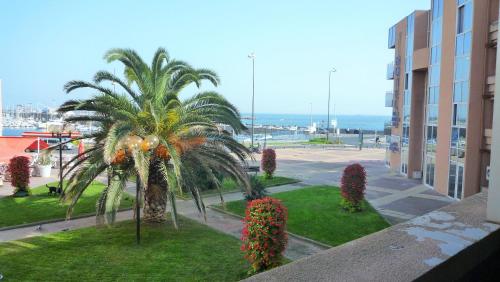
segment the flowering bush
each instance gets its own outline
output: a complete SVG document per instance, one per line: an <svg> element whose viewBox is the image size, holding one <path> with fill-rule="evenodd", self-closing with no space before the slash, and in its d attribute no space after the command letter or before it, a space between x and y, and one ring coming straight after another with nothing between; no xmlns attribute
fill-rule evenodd
<svg viewBox="0 0 500 282"><path fill-rule="evenodd" d="M341 192L342 198L341 205L347 210L351 212L360 211L362 208L362 203L364 199L364 193L366 186L366 173L364 167L359 164L353 164L346 167L343 174L341 181Z"/></svg>
<svg viewBox="0 0 500 282"><path fill-rule="evenodd" d="M265 177L268 179L272 178L274 172L276 168L276 154L274 150L272 149L264 149L261 162L261 166L265 173Z"/></svg>
<svg viewBox="0 0 500 282"><path fill-rule="evenodd" d="M17 188L15 194L19 194L21 196L27 195L29 182L29 175L30 177L29 168L29 158L22 156L17 156L10 159L8 170L11 175L11 182L13 186Z"/></svg>
<svg viewBox="0 0 500 282"><path fill-rule="evenodd" d="M252 264L249 273L254 273L266 270L280 265L282 261L284 251L287 244L287 235L286 231L287 212L286 208L279 200L268 197L255 200L248 203L242 234L242 238L243 243L241 249L245 254L245 258Z"/></svg>

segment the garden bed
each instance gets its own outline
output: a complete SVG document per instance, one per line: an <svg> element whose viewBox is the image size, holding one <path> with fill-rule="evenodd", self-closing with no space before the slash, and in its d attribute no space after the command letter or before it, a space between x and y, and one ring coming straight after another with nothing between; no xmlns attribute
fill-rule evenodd
<svg viewBox="0 0 500 282"><path fill-rule="evenodd" d="M273 194L270 196L281 200L288 209L289 216L288 223L288 231L332 246L336 246L378 231L390 226L384 218L380 216L374 208L365 201L363 204L364 208L362 212L351 213L344 211L340 205L341 196L338 187L330 186L313 186L297 190ZM226 210L234 214L244 216L245 212L246 204L245 200L226 202Z"/></svg>

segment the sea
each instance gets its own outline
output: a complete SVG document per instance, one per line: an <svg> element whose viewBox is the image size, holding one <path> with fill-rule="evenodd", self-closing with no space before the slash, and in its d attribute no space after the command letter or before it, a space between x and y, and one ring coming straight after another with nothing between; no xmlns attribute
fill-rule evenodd
<svg viewBox="0 0 500 282"><path fill-rule="evenodd" d="M292 114L263 114L259 113L255 115L255 120L254 124L257 126L263 125L264 126L287 127L296 126L302 128L306 128L310 126L312 121L319 128L327 128L327 115L314 115ZM384 123L391 121L391 116L362 115L339 115L335 116L331 115L330 120L337 119L337 128L350 130L357 129L382 132L384 129ZM256 140L271 138L275 140L308 140L312 136L303 132L299 132L287 130L272 130L266 132L265 136L261 133L256 135ZM19 136L26 131L40 131L34 128L3 128L2 136ZM242 122L247 125L251 125L251 114L242 113ZM236 137L237 139L245 142L250 140L250 136L244 133Z"/></svg>
<svg viewBox="0 0 500 282"><path fill-rule="evenodd" d="M327 115L315 115L293 114L255 114L255 125L293 126L303 127L307 127L311 125L311 121L321 128L326 128L328 119ZM343 129L355 129L370 130L383 131L385 122L390 122L391 118L390 116L375 115L338 115L336 116L330 115L330 120L337 119L337 127ZM241 117L244 117L243 123L247 124L251 123L251 113L243 113Z"/></svg>

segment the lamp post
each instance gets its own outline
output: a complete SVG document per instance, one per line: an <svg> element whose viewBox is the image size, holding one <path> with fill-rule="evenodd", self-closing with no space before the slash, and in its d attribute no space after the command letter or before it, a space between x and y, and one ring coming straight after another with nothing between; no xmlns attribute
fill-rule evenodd
<svg viewBox="0 0 500 282"><path fill-rule="evenodd" d="M328 100L328 107L327 122L327 126L326 139L327 143L329 139L330 118L330 108L331 90L331 74L337 71L335 70L337 69L333 68L329 71L329 77Z"/></svg>
<svg viewBox="0 0 500 282"><path fill-rule="evenodd" d="M252 118L251 125L251 149L253 152L254 148L254 119L255 121L254 112L254 106L255 86L255 57L254 51L247 56L252 60L252 109L251 120Z"/></svg>
<svg viewBox="0 0 500 282"><path fill-rule="evenodd" d="M62 141L63 138L71 138L72 132L71 133L72 129L69 125L64 125L60 124L56 125L55 124L49 126L49 133L50 131L53 138L58 138L59 158L59 185L58 189L62 194L63 188L63 173L62 156L62 152L63 148ZM68 131L64 132L64 130L65 129Z"/></svg>

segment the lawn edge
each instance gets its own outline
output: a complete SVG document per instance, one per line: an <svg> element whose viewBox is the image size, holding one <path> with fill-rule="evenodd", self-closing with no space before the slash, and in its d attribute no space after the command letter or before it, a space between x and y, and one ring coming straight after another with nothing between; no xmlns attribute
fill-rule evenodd
<svg viewBox="0 0 500 282"><path fill-rule="evenodd" d="M40 221L29 223L22 224L3 227L0 228L0 232L14 229L30 227L38 225L54 223L60 222L67 221L66 219L61 218L57 218L55 219L51 219ZM86 214L81 214L77 216L71 217L69 220L73 220L90 217L94 217L96 213L84 213ZM117 210L117 212L129 211L135 209L132 207L128 208L125 208Z"/></svg>
<svg viewBox="0 0 500 282"><path fill-rule="evenodd" d="M289 231L285 231L288 235L295 238L296 239L308 242L308 243L313 244L318 246L329 249L334 247L332 246L315 240L296 234ZM241 216L225 210L216 206L212 205L209 205L208 208L215 210L215 211L223 213L239 219L241 220L245 218Z"/></svg>

